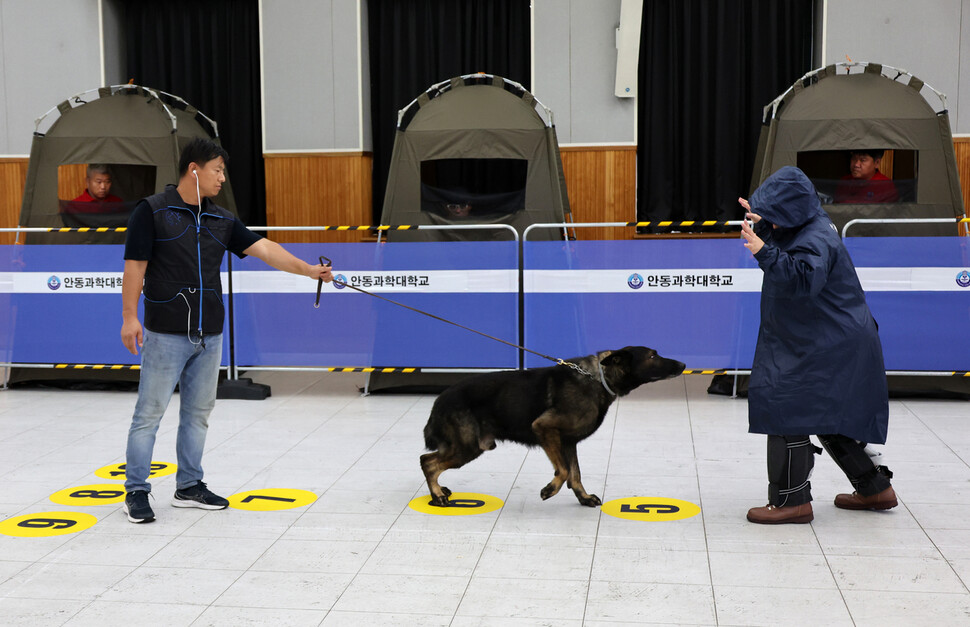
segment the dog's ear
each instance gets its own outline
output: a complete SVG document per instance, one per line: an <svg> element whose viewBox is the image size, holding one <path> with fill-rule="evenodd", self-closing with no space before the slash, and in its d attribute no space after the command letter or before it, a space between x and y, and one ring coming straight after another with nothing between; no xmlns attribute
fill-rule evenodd
<svg viewBox="0 0 970 627"><path fill-rule="evenodd" d="M621 366L630 363L631 355L626 349L621 349L613 352L601 361L601 364L605 366L617 365Z"/></svg>

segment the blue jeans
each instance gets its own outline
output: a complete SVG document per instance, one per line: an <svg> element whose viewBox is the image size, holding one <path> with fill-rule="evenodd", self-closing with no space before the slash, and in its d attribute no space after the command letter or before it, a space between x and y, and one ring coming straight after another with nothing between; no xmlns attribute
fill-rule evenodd
<svg viewBox="0 0 970 627"><path fill-rule="evenodd" d="M127 491L142 490L150 492L151 488L148 479L157 430L177 384L180 389L180 412L176 448L177 465L176 488L183 489L191 486L203 478L201 460L204 448L209 416L215 404L222 349L222 334L205 336L205 349L195 337L191 341L186 334L153 333L145 329L141 356L141 365L138 397L127 441L125 487Z"/></svg>

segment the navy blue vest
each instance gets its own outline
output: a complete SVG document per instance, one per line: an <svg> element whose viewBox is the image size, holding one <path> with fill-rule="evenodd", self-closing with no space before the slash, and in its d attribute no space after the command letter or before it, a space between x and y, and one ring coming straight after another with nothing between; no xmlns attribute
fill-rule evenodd
<svg viewBox="0 0 970 627"><path fill-rule="evenodd" d="M203 199L202 210L198 214L187 206L173 185L167 185L164 191L145 199L152 210L155 234L151 259L147 266L143 290L145 298L145 327L152 331L166 333L201 332L206 335L222 333L224 318L220 272L220 266L229 242L235 218L232 213L207 199Z"/></svg>

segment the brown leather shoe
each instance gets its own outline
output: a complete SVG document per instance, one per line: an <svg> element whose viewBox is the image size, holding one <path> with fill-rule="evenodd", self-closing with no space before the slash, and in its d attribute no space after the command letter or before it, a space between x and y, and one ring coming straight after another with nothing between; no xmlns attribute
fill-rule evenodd
<svg viewBox="0 0 970 627"><path fill-rule="evenodd" d="M747 520L754 523L765 524L808 523L812 521L814 517L811 502L795 506L777 507L770 504L764 507L751 508L747 514Z"/></svg>
<svg viewBox="0 0 970 627"><path fill-rule="evenodd" d="M835 499L835 506L839 508L853 510L883 510L890 509L898 505L897 497L891 486L877 494L869 496L863 496L856 492L849 494L838 494Z"/></svg>

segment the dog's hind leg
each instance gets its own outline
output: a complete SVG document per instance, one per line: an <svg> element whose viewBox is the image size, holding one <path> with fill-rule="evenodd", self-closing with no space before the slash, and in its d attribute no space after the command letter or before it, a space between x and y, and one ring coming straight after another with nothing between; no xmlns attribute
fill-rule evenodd
<svg viewBox="0 0 970 627"><path fill-rule="evenodd" d="M581 481L581 474L578 461L577 448L577 443L574 441L564 441L562 447L565 459L569 472L567 483L568 487L572 489L576 495L580 503L585 506L595 507L603 504L597 495L587 493Z"/></svg>
<svg viewBox="0 0 970 627"><path fill-rule="evenodd" d="M483 452L479 449L473 450L452 451L445 453L440 450L424 454L420 458L421 466L426 478L431 496L431 505L445 507L449 505L448 498L452 492L446 487L440 485L438 479L442 472L451 468L458 468L478 457Z"/></svg>
<svg viewBox="0 0 970 627"><path fill-rule="evenodd" d="M448 497L451 493L451 491L439 485L438 478L445 469L441 467L439 450L421 455L420 460L422 470L425 476L431 497L431 504L437 506L448 506Z"/></svg>
<svg viewBox="0 0 970 627"><path fill-rule="evenodd" d="M557 494L567 479L568 471L562 449L561 435L556 420L556 414L548 410L533 422L532 429L536 435L540 445L547 455L554 468L554 478L540 492L541 499L545 500Z"/></svg>

